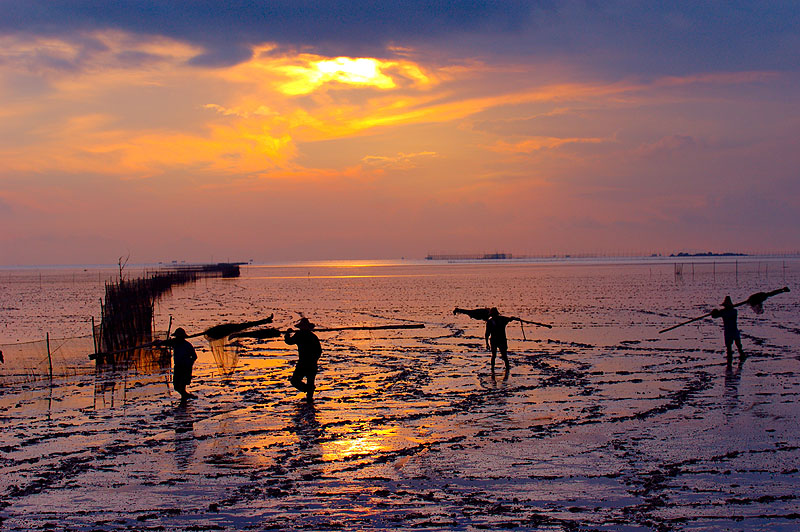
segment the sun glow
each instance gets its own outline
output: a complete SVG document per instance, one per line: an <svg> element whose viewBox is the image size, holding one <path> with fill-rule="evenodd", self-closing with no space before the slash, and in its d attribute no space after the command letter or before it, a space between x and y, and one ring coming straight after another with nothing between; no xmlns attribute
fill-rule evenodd
<svg viewBox="0 0 800 532"><path fill-rule="evenodd" d="M288 65L281 67L281 71L291 79L279 87L282 93L289 95L309 94L324 84L333 82L342 84L369 87L385 90L396 88L398 85L393 74L424 84L430 83L429 78L422 72L418 66L407 62L385 61L373 58L361 58L339 57L331 59L318 59L309 57L306 65Z"/></svg>

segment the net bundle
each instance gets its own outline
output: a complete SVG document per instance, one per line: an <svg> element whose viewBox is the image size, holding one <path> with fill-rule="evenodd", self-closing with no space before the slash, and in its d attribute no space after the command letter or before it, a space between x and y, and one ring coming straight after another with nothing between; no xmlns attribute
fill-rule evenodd
<svg viewBox="0 0 800 532"><path fill-rule="evenodd" d="M223 375L228 376L232 374L238 365L239 357L239 342L235 345L230 344L228 335L220 338L214 338L205 334L205 337L208 342L217 367Z"/></svg>

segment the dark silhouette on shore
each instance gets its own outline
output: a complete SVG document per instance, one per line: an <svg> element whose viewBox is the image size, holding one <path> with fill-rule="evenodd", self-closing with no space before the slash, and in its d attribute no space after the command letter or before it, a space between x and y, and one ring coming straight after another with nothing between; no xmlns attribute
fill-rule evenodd
<svg viewBox="0 0 800 532"><path fill-rule="evenodd" d="M316 326L303 316L295 325L299 330L295 332L291 327L284 334L284 340L286 344L298 346L298 360L290 380L291 384L301 392L305 392L307 401L312 402L315 389L315 380L318 370L318 361L321 355L321 347L318 337L312 332Z"/></svg>
<svg viewBox="0 0 800 532"><path fill-rule="evenodd" d="M738 312L734 306L730 296L726 296L722 304L722 309L716 309L710 314L714 318L721 318L723 323L724 337L728 362L730 365L733 355L732 346L735 342L741 361L746 357L742 347L741 340L737 322L737 316Z"/></svg>
<svg viewBox="0 0 800 532"><path fill-rule="evenodd" d="M768 292L762 292L754 293L745 300L733 304L732 301L730 305L733 308L747 304L758 314L763 313L763 304L767 299L779 294L791 292L787 286L782 288ZM660 330L659 333L664 333L708 317L719 317L714 314L720 311L717 309L702 315L682 322L676 325ZM725 300L730 301L730 296L727 296Z"/></svg>
<svg viewBox="0 0 800 532"><path fill-rule="evenodd" d="M162 342L173 349L173 388L180 394L182 402L192 398L196 398L196 395L186 391L186 387L191 381L194 362L198 359L193 345L187 339L187 334L184 329L179 327L172 333L173 339Z"/></svg>
<svg viewBox="0 0 800 532"><path fill-rule="evenodd" d="M513 321L521 321L516 317L509 317L500 315L498 309L493 307L489 312L489 316L486 322L485 337L487 350L492 350L491 364L494 369L496 358L498 350L507 369L510 365L507 354L508 349L506 331L505 329L507 324Z"/></svg>

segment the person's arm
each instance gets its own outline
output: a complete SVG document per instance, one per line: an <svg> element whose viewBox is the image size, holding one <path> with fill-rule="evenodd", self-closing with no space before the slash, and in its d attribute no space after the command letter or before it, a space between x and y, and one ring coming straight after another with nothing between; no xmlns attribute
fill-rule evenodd
<svg viewBox="0 0 800 532"><path fill-rule="evenodd" d="M487 319L486 324L485 334L486 350L490 349L489 337L491 336L490 323Z"/></svg>
<svg viewBox="0 0 800 532"><path fill-rule="evenodd" d="M296 344L295 338L293 336L293 332L294 332L292 328L290 328L285 331L284 336L284 342L287 344L292 345Z"/></svg>
<svg viewBox="0 0 800 532"><path fill-rule="evenodd" d="M190 359L192 366L198 357L197 356L196 351L193 345L189 344L190 346Z"/></svg>

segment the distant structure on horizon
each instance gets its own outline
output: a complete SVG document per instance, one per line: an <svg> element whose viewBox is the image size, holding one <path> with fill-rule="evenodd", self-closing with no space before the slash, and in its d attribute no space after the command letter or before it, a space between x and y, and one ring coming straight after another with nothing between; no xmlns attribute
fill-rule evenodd
<svg viewBox="0 0 800 532"><path fill-rule="evenodd" d="M671 257L719 257L742 256L750 256L746 253L726 252L720 253L708 252L692 253L684 252L680 252L676 254L675 253L668 255Z"/></svg>
<svg viewBox="0 0 800 532"><path fill-rule="evenodd" d="M508 253L485 253L483 254L428 254L425 258L428 260L441 260L456 261L460 260L464 261L477 260L504 260L513 259L512 254Z"/></svg>

